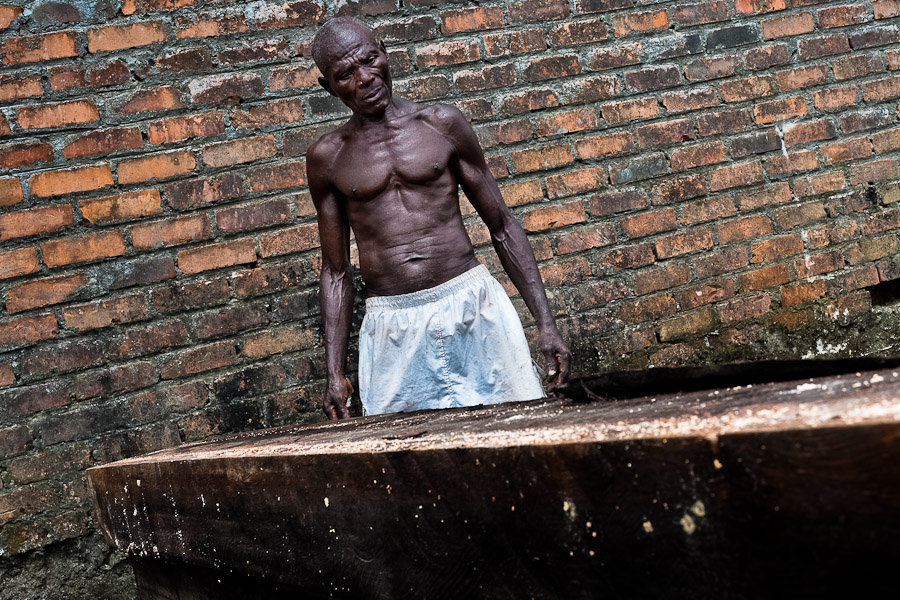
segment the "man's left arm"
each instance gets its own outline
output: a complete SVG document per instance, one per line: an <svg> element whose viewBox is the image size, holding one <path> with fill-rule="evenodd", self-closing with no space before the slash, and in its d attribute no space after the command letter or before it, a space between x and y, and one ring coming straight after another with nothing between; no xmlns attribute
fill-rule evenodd
<svg viewBox="0 0 900 600"><path fill-rule="evenodd" d="M536 321L540 335L540 349L545 358L548 370L548 383L551 388L565 383L569 374L570 351L562 339L549 308L545 290L530 243L522 226L515 218L504 201L496 182L490 172L474 131L461 113L453 107L441 107L444 112L442 116L450 138L456 149L455 171L464 192L489 229L493 245L505 270L522 297Z"/></svg>

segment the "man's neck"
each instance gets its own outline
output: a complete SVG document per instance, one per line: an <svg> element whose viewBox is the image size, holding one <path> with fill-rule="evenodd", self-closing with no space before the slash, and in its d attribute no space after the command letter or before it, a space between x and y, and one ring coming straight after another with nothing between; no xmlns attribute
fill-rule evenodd
<svg viewBox="0 0 900 600"><path fill-rule="evenodd" d="M371 127L381 127L404 115L401 103L404 101L392 97L391 101L383 111L379 113L366 115L361 113L356 113L352 116L356 126L363 129Z"/></svg>

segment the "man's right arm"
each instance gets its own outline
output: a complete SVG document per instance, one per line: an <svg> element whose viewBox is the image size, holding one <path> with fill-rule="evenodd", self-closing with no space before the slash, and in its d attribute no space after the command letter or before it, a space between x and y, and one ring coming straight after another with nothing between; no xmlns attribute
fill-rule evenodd
<svg viewBox="0 0 900 600"><path fill-rule="evenodd" d="M320 303L324 326L324 337L327 375L326 392L322 407L329 419L350 417L346 402L353 390L349 380L344 373L351 325L354 293L350 268L349 249L349 223L345 212L330 181L330 164L334 157L332 145L320 141L312 146L307 153L307 169L310 191L317 213L322 259L320 282Z"/></svg>

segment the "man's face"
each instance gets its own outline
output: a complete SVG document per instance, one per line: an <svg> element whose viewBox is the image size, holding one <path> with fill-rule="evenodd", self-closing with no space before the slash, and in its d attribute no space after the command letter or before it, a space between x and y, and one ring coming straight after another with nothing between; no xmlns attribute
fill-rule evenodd
<svg viewBox="0 0 900 600"><path fill-rule="evenodd" d="M324 88L339 99L356 114L367 116L382 114L391 101L392 88L387 56L383 44L376 43L369 32L348 26L331 46L325 48L325 74L318 80Z"/></svg>

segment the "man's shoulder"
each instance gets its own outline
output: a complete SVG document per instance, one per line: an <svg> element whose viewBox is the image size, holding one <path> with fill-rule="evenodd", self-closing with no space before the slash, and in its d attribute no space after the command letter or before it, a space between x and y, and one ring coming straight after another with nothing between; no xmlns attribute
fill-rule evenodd
<svg viewBox="0 0 900 600"><path fill-rule="evenodd" d="M419 114L421 118L426 120L436 127L449 130L461 123L467 123L465 117L457 107L447 104L439 103L428 105L422 105L422 109Z"/></svg>
<svg viewBox="0 0 900 600"><path fill-rule="evenodd" d="M346 133L344 131L345 125L335 130L325 134L310 146L307 151L307 159L312 161L330 163L331 161L344 145Z"/></svg>

